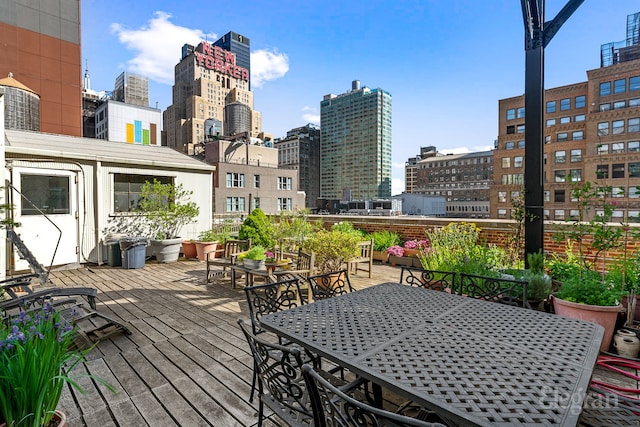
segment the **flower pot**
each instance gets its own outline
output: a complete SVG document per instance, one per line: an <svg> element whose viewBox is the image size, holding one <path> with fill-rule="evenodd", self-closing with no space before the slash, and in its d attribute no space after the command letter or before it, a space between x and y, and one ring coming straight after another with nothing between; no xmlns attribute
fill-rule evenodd
<svg viewBox="0 0 640 427"><path fill-rule="evenodd" d="M583 304L562 300L553 296L553 302L555 313L559 315L576 319L588 321L599 324L604 327L604 335L602 343L600 347L600 351L608 351L610 347L615 328L616 321L618 314L623 308L621 304L616 306L598 306Z"/></svg>
<svg viewBox="0 0 640 427"><path fill-rule="evenodd" d="M151 240L150 244L157 261L163 263L176 262L179 257L182 239L178 237L179 238L160 240Z"/></svg>
<svg viewBox="0 0 640 427"><path fill-rule="evenodd" d="M183 241L182 244L182 251L185 258L196 258L197 254L196 247L196 243L191 241Z"/></svg>
<svg viewBox="0 0 640 427"><path fill-rule="evenodd" d="M404 256L407 257L417 257L419 252L418 249L409 249L405 248L404 251Z"/></svg>
<svg viewBox="0 0 640 427"><path fill-rule="evenodd" d="M199 260L204 261L206 260L206 254L210 252L214 252L217 248L217 241L211 242L204 242L198 241L195 242L196 250L197 254L196 255Z"/></svg>
<svg viewBox="0 0 640 427"><path fill-rule="evenodd" d="M637 336L635 332L623 329L619 329L616 333L614 337L614 343L613 345L620 356L632 358L637 358L640 351L640 340Z"/></svg>

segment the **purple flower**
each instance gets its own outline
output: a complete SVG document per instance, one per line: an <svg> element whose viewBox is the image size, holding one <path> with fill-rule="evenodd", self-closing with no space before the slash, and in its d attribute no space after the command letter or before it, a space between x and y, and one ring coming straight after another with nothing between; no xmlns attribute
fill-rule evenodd
<svg viewBox="0 0 640 427"><path fill-rule="evenodd" d="M401 247L397 245L396 245L389 247L387 250L387 254L395 256L403 256L404 252L404 249Z"/></svg>

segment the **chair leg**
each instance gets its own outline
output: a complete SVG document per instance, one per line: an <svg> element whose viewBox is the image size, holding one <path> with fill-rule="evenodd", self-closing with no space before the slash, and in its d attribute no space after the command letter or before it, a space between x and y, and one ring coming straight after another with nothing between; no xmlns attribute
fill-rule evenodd
<svg viewBox="0 0 640 427"><path fill-rule="evenodd" d="M264 413L264 407L262 399L261 398L259 402L258 415L258 422L257 427L261 427L262 425Z"/></svg>
<svg viewBox="0 0 640 427"><path fill-rule="evenodd" d="M257 367L255 361L254 362L253 376L252 380L251 391L250 395L249 402L253 402L253 398L255 393L257 377Z"/></svg>

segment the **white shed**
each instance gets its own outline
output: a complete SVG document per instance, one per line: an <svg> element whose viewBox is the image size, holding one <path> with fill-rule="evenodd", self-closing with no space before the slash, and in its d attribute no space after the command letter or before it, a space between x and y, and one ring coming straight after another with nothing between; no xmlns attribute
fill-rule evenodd
<svg viewBox="0 0 640 427"><path fill-rule="evenodd" d="M157 178L166 180L193 192L192 199L201 208L197 223L185 226L181 234L184 239L196 238L198 232L211 227L212 209L212 190L214 166L185 155L167 147L138 145L93 139L5 129L4 151L9 202L13 205L14 219L21 224L16 230L38 261L46 266L79 263L103 263L106 257L102 244L109 219L118 216L135 216L126 208L135 202L141 180ZM16 270L28 269L27 263L14 257Z"/></svg>

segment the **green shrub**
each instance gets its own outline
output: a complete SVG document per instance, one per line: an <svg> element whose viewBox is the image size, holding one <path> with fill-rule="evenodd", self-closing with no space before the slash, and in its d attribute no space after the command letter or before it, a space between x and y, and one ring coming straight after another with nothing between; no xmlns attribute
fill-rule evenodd
<svg viewBox="0 0 640 427"><path fill-rule="evenodd" d="M379 251L386 251L389 247L401 244L400 243L400 237L398 233L387 230L381 230L379 231L375 231L370 235L374 242L374 250Z"/></svg>
<svg viewBox="0 0 640 427"><path fill-rule="evenodd" d="M273 247L275 241L273 237L274 233L273 227L269 219L260 208L256 208L249 214L241 226L238 235L241 240L251 239L252 245L258 245L264 247Z"/></svg>

